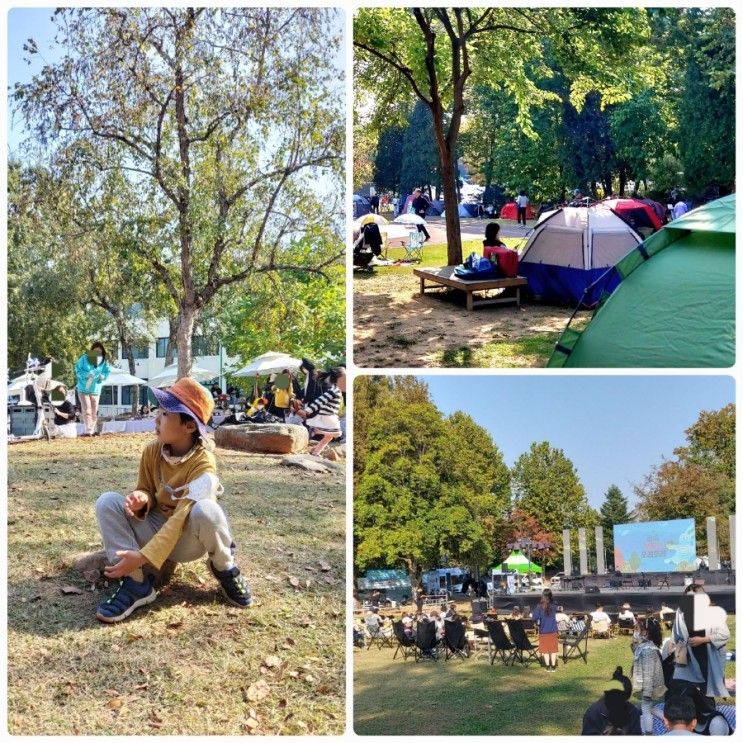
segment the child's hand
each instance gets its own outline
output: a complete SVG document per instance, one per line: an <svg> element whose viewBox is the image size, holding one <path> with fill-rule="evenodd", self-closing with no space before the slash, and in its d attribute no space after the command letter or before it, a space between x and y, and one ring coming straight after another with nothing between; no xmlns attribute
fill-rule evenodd
<svg viewBox="0 0 743 743"><path fill-rule="evenodd" d="M149 499L148 494L140 490L134 490L126 496L124 505L126 515L132 517L136 517L139 512L147 506Z"/></svg>
<svg viewBox="0 0 743 743"><path fill-rule="evenodd" d="M302 409L298 409L296 412L297 415L304 419L308 418L307 417L307 413L306 411Z"/></svg>
<svg viewBox="0 0 743 743"><path fill-rule="evenodd" d="M139 551L129 550L123 550L116 553L120 558L118 562L112 566L106 566L104 569L104 575L108 578L120 578L128 575L137 569L141 567L147 562L143 555Z"/></svg>

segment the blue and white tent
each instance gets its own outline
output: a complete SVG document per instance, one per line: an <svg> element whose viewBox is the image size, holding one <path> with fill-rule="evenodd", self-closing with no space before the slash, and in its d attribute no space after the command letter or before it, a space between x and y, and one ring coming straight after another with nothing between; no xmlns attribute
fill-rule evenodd
<svg viewBox="0 0 743 743"><path fill-rule="evenodd" d="M543 213L527 242L519 262L519 274L527 278L530 294L535 298L546 302L588 307L596 305L604 292L611 292L619 281L607 270L643 241L643 237L606 205L597 204L589 207L563 207ZM605 274L606 282L600 280Z"/></svg>

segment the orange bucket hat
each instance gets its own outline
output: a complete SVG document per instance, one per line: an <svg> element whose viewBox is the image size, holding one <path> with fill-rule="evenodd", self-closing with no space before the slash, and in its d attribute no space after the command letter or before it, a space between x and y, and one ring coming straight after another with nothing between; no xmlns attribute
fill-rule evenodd
<svg viewBox="0 0 743 743"><path fill-rule="evenodd" d="M202 385L192 378L188 377L183 377L166 390L151 388L161 408L167 412L176 412L188 414L195 420L202 436L206 436L209 431L208 422L211 418L214 408L214 402L212 396Z"/></svg>

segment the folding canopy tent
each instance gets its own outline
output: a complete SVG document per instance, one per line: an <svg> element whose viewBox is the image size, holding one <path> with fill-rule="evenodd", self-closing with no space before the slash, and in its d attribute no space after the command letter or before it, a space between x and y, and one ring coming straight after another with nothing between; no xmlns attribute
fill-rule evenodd
<svg viewBox="0 0 743 743"><path fill-rule="evenodd" d="M527 557L522 553L518 551L514 551L499 565L492 568L492 571L497 572L515 571L519 573L541 573L543 569L533 562L530 563Z"/></svg>
<svg viewBox="0 0 743 743"><path fill-rule="evenodd" d="M628 224L605 205L597 204L589 207L562 207L542 215L527 242L519 263L519 274L528 279L528 292L543 302L589 307L595 306L604 292L611 291L616 284L602 278L621 258L642 242L642 237Z"/></svg>
<svg viewBox="0 0 743 743"><path fill-rule="evenodd" d="M735 363L735 198L733 194L693 210L653 235L624 258L609 273L607 283L617 285L615 291L599 305L583 332L572 329L569 321L547 365L552 367L729 367Z"/></svg>

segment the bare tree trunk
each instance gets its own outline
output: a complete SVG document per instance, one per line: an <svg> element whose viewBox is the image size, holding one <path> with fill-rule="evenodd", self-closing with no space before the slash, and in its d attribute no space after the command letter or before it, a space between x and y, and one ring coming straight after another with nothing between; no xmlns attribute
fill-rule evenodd
<svg viewBox="0 0 743 743"><path fill-rule="evenodd" d="M194 307L185 303L180 307L177 335L178 361L178 379L189 375L192 367L192 342L195 323L198 316L198 310Z"/></svg>
<svg viewBox="0 0 743 743"><path fill-rule="evenodd" d="M129 372L131 375L136 376L136 363L131 345L127 343L122 349L125 353L128 362ZM131 411L132 417L136 415L139 405L139 385L133 385L133 391L131 399Z"/></svg>
<svg viewBox="0 0 743 743"><path fill-rule="evenodd" d="M174 363L175 353L177 346L178 317L171 316L168 320L169 328L169 334L165 357L165 366L169 366Z"/></svg>

